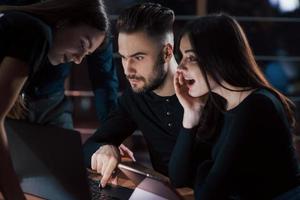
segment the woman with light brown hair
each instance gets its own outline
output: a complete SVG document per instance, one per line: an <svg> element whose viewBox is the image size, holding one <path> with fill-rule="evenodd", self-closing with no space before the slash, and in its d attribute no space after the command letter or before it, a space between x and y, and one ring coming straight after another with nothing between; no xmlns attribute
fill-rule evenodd
<svg viewBox="0 0 300 200"><path fill-rule="evenodd" d="M13 168L9 153L9 149L4 128L4 120L8 113L12 108L15 102L22 101L19 95L27 80L34 76L42 64L47 58L52 65L57 65L61 63L70 62L80 63L85 56L93 52L105 41L108 28L108 21L102 0L48 0L40 3L24 6L0 6L0 101L0 156L1 160L0 169L0 190L6 199L24 199L24 196ZM22 105L19 109L15 110L13 117L18 118L22 112Z"/></svg>

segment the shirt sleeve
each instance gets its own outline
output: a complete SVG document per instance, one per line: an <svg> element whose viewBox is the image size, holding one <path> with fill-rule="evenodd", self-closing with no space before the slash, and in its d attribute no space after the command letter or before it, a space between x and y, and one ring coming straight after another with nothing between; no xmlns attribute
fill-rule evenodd
<svg viewBox="0 0 300 200"><path fill-rule="evenodd" d="M96 109L97 116L101 124L107 117L109 112L116 106L118 93L118 80L115 65L113 61L113 50L111 38L107 45L101 50L99 50L90 55L87 60L88 64L89 75L95 97L95 101Z"/></svg>
<svg viewBox="0 0 300 200"><path fill-rule="evenodd" d="M186 186L189 182L190 177L189 172L191 163L194 155L193 154L193 147L196 129L196 128L192 129L188 129L182 128L177 139L176 144L174 148L170 159L169 166L169 176L173 185L176 187L181 187Z"/></svg>
<svg viewBox="0 0 300 200"><path fill-rule="evenodd" d="M89 138L84 145L84 150L85 164L90 167L90 160L92 155L101 145L106 144L110 144L118 146L129 136L136 130L137 126L130 116L126 110L126 100L121 96L118 101L117 107L110 113L108 117L103 124L94 134L94 135Z"/></svg>
<svg viewBox="0 0 300 200"><path fill-rule="evenodd" d="M195 180L196 170L197 170L197 166L206 160L208 160L210 156L210 152L211 146L207 143L203 141L196 140L196 135L197 127L190 129L182 128L180 132L178 137L170 159L169 166L169 176L173 185L176 187L192 187Z"/></svg>

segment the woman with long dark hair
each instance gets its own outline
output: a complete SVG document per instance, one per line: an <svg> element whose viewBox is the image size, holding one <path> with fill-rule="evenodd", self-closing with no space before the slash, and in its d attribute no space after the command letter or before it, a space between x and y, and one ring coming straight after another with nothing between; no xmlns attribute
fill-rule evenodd
<svg viewBox="0 0 300 200"><path fill-rule="evenodd" d="M169 164L169 174L175 186L194 185L196 198L201 200L242 199L300 199L300 190L297 175L299 171L292 143L292 129L294 124L293 109L293 104L288 98L272 87L264 77L256 62L244 32L236 20L225 14L216 14L196 19L187 25L180 38L180 50L182 57L174 82L176 94L184 109L183 127L180 133Z"/></svg>
<svg viewBox="0 0 300 200"><path fill-rule="evenodd" d="M27 79L35 75L47 58L52 65L57 65L61 63L70 62L80 63L85 56L93 52L104 42L108 28L108 21L102 0L47 0L40 3L24 6L0 6L0 110L0 157L1 161L0 168L0 190L6 199L25 199L13 168L9 154L9 150L4 127L4 120L15 103L22 106L15 107L12 113L12 117L17 118L21 118L24 110L22 99L18 97Z"/></svg>

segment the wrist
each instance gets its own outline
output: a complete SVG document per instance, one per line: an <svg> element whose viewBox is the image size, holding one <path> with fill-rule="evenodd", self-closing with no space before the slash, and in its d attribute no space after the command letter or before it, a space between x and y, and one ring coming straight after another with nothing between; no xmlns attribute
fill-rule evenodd
<svg viewBox="0 0 300 200"><path fill-rule="evenodd" d="M198 124L198 123L190 121L187 121L183 120L183 124L182 122L183 127L187 129L191 129L197 126Z"/></svg>
<svg viewBox="0 0 300 200"><path fill-rule="evenodd" d="M183 119L182 123L183 127L188 129L193 128L199 124L201 115L201 112L189 111L184 111Z"/></svg>
<svg viewBox="0 0 300 200"><path fill-rule="evenodd" d="M115 158L119 159L120 157L118 146L117 148L115 145L107 144L102 146L99 149L100 152L106 155L115 157Z"/></svg>

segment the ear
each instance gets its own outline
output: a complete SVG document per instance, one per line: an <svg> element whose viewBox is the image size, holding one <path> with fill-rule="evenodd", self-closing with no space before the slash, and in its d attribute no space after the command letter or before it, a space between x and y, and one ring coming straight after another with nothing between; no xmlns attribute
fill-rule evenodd
<svg viewBox="0 0 300 200"><path fill-rule="evenodd" d="M169 43L167 43L164 48L163 51L164 56L164 60L165 62L169 62L173 56L173 46Z"/></svg>

